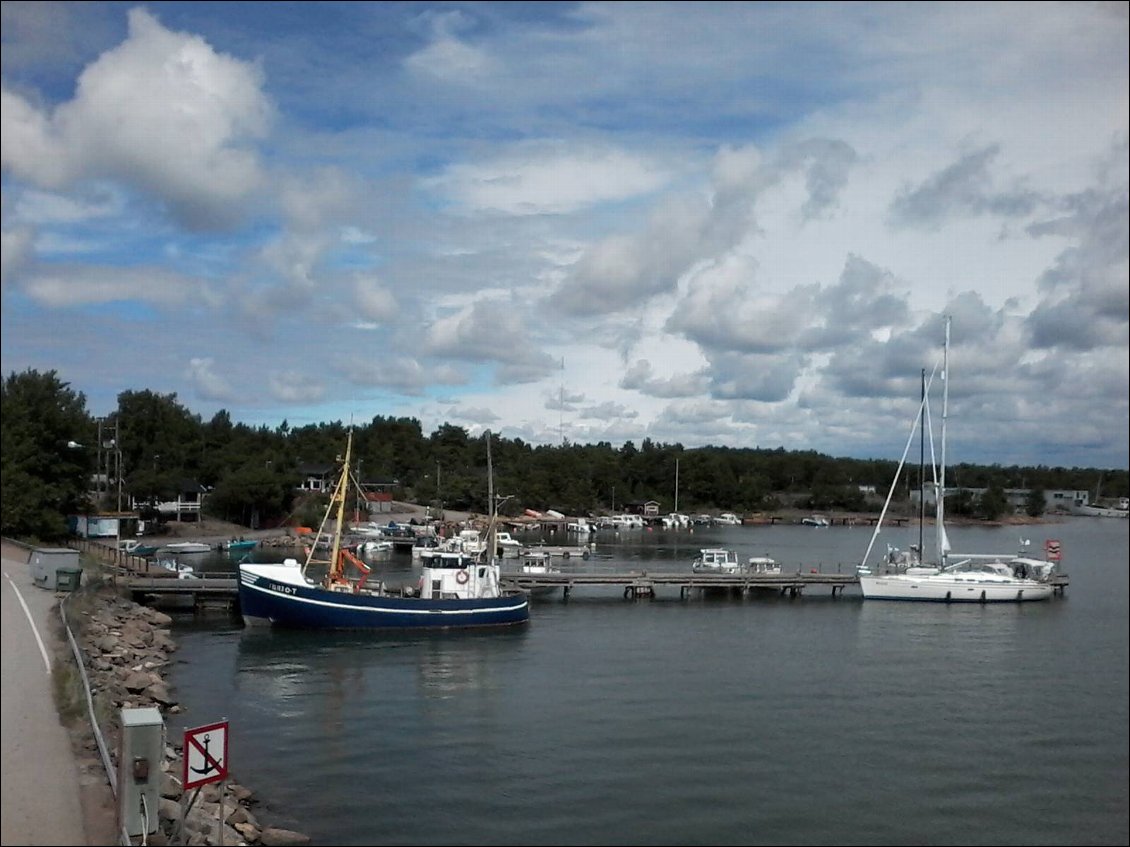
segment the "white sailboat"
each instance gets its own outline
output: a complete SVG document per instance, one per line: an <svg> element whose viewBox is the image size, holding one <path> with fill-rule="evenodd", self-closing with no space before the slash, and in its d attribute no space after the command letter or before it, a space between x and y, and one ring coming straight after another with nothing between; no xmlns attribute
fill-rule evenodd
<svg viewBox="0 0 1130 847"><path fill-rule="evenodd" d="M868 561L882 527L884 517L902 470L916 428L928 419L928 391L924 389L917 416L881 515L857 572L864 599L947 602L1015 602L1045 600L1052 596L1054 589L1050 581L1054 563L1036 561L1025 557L994 554L958 554L952 553L944 522L945 503L946 433L948 408L950 320L947 316L945 323L945 343L942 362L943 402L941 435L940 475L936 474L935 487L936 515L935 526L937 562L928 565L922 559L921 543L908 554L890 550L885 562L872 566Z"/></svg>

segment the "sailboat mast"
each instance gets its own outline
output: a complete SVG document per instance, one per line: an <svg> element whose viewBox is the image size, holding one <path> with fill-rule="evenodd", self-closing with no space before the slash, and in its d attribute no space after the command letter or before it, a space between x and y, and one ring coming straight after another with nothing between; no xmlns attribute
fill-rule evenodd
<svg viewBox="0 0 1130 847"><path fill-rule="evenodd" d="M487 451L489 518L486 541L486 563L490 563L494 559L496 551L496 526L496 506L494 490L493 471L491 448L491 435L488 429L485 434Z"/></svg>
<svg viewBox="0 0 1130 847"><path fill-rule="evenodd" d="M925 450L925 423L923 419L919 428L920 434L919 496L919 523L918 546L918 562L923 562L924 527L925 509L925 466L924 462ZM922 368L921 376L920 418L926 402L926 369Z"/></svg>
<svg viewBox="0 0 1130 847"><path fill-rule="evenodd" d="M947 455L948 388L950 381L950 374L948 362L950 339L951 318L947 316L945 320L945 341L943 355L943 400L941 430L940 473L937 496L936 523L937 545L940 567L945 568L949 545L946 536L944 525Z"/></svg>

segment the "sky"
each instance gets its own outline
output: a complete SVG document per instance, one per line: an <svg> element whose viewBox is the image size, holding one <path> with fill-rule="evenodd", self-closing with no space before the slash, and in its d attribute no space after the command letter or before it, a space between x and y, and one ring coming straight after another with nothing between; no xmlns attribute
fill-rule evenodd
<svg viewBox="0 0 1130 847"><path fill-rule="evenodd" d="M112 414L123 390L169 395L206 422L223 409L236 421L272 428L392 416L418 419L426 436L446 423L537 444L653 443L815 451L837 457L899 459L917 409L923 371L935 372L949 318L947 460L958 463L1127 469L1130 444L1128 2L824 3L2 2L2 298L0 348L3 374L52 371L85 397L92 415ZM940 432L941 396L931 390L931 433Z"/></svg>

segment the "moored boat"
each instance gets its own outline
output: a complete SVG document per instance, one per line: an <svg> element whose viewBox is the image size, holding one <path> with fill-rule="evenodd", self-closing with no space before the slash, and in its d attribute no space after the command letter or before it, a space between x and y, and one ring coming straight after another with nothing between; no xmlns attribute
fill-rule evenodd
<svg viewBox="0 0 1130 847"><path fill-rule="evenodd" d="M1053 562L1040 563L1022 556L1016 557L997 554L953 554L945 528L946 429L948 414L950 319L945 319L945 341L941 366L943 385L940 467L934 486L936 507L935 538L937 562L923 562L921 542L907 552L889 550L886 561L875 567L868 564L868 558L881 529L886 509L885 505L857 573L864 598L885 600L986 603L1036 601L1049 599L1055 591L1050 579L1055 566ZM921 402L887 499L888 504L898 482L916 428L921 424L923 439L929 407L929 395L924 370Z"/></svg>
<svg viewBox="0 0 1130 847"><path fill-rule="evenodd" d="M126 554L139 557L149 557L155 555L159 549L157 545L147 544L135 539L132 539L121 542L121 550Z"/></svg>
<svg viewBox="0 0 1130 847"><path fill-rule="evenodd" d="M722 548L702 548L692 563L692 572L700 573L737 574L743 569L737 555L734 550Z"/></svg>
<svg viewBox="0 0 1130 847"><path fill-rule="evenodd" d="M160 546L159 552L163 553L174 554L197 553L211 552L212 548L209 544L202 542L175 542L166 544Z"/></svg>
<svg viewBox="0 0 1130 847"><path fill-rule="evenodd" d="M162 559L156 560L155 564L159 567L174 574L181 579L195 579L197 576L193 567L189 565L183 564L174 558L170 559Z"/></svg>
<svg viewBox="0 0 1130 847"><path fill-rule="evenodd" d="M552 554L545 551L525 551L519 573L526 575L545 575L562 573L560 569L552 563ZM532 596L546 596L554 593L559 588L556 586L539 586L530 590Z"/></svg>
<svg viewBox="0 0 1130 847"><path fill-rule="evenodd" d="M528 622L529 602L525 592L502 588L497 560L485 554L470 561L462 557L424 562L419 584L396 587L369 578L372 569L342 544L341 537L350 478L352 435L350 431L340 475L332 495L323 526L336 514L330 558L317 561L315 548L310 548L302 565L295 558L272 564L239 563L239 596L241 613L246 624L319 629L434 629L510 626ZM325 576L315 581L311 565L325 565ZM347 566L358 575L347 575ZM488 537L495 527L493 517Z"/></svg>
<svg viewBox="0 0 1130 847"><path fill-rule="evenodd" d="M246 552L255 548L259 542L255 539L245 539L241 538L237 539L234 538L227 541L223 542L221 546L223 550L232 554Z"/></svg>
<svg viewBox="0 0 1130 847"><path fill-rule="evenodd" d="M776 560L768 556L755 556L749 558L746 567L746 572L757 574L781 574L781 566Z"/></svg>

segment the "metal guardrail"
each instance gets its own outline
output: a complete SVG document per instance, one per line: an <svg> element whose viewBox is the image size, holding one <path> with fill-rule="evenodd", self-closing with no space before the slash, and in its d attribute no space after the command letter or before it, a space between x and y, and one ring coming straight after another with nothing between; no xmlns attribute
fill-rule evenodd
<svg viewBox="0 0 1130 847"><path fill-rule="evenodd" d="M119 792L116 767L96 715L92 691L83 656L67 617L67 603L74 594L67 594L59 604L59 612L65 636L81 680L86 707L87 719L96 744L107 781L116 800ZM26 550L29 554L39 546L3 536L2 543ZM123 827L117 833L119 847L132 844L132 840Z"/></svg>

